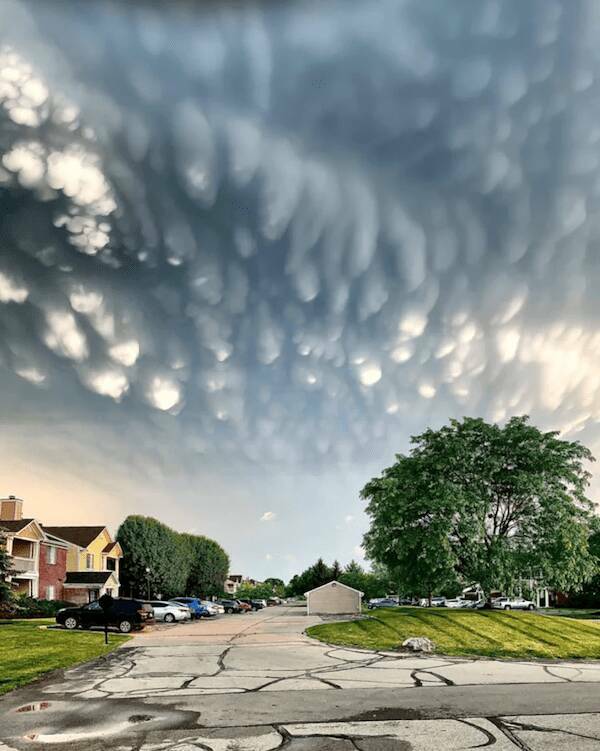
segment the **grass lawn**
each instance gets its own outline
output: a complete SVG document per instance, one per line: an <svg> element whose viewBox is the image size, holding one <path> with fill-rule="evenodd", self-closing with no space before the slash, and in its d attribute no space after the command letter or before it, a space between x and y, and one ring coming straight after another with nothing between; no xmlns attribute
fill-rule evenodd
<svg viewBox="0 0 600 751"><path fill-rule="evenodd" d="M110 652L130 637L109 633L109 644L105 647L103 632L68 631L40 628L40 626L55 624L53 619L0 621L0 695L30 682L47 672L55 669L69 667Z"/></svg>
<svg viewBox="0 0 600 751"><path fill-rule="evenodd" d="M407 608L370 610L372 618L350 622L327 623L310 627L306 632L312 637L328 643L362 648L387 650L399 648L405 639L412 636L428 636L436 645L436 651L449 655L474 655L505 658L600 658L600 623L521 612L452 610L441 608Z"/></svg>

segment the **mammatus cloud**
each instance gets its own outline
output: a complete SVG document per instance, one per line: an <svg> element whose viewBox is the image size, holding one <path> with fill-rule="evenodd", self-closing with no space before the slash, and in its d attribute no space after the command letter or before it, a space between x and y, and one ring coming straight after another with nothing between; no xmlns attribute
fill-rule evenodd
<svg viewBox="0 0 600 751"><path fill-rule="evenodd" d="M334 474L351 465L356 487L407 443L408 435L466 413L501 421L513 414L530 413L536 422L599 446L600 376L598 225L600 17L596 0L456 0L451 17L415 0L386 0L375 15L368 2L331 1L316 14L310 4L256 5L236 9L186 3L115 5L102 1L67 13L61 3L0 0L2 16L11 20L0 29L0 374L2 393L36 394L20 401L22 415L43 421L44 407L58 405L65 420L113 421L115 441L129 442L140 425L139 456L165 455L159 471L191 473L201 460L239 461L274 472L331 472L331 504L343 509ZM310 503L299 484L279 520L292 519L294 503Z"/></svg>

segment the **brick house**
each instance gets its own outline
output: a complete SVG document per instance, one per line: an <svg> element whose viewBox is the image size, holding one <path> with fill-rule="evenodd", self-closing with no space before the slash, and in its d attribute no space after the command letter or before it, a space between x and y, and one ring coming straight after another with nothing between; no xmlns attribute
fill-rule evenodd
<svg viewBox="0 0 600 751"><path fill-rule="evenodd" d="M15 594L50 600L65 600L80 604L98 599L103 593L119 596L119 561L122 556L121 548L104 526L54 527L45 527L36 519L23 517L23 500L14 496L0 499L0 527L6 537L6 548L13 561L13 571L7 578Z"/></svg>
<svg viewBox="0 0 600 751"><path fill-rule="evenodd" d="M39 558L39 597L48 600L68 600L69 598L64 596L64 585L66 577L68 544L52 535L45 533L45 539L40 543Z"/></svg>
<svg viewBox="0 0 600 751"><path fill-rule="evenodd" d="M52 526L43 528L46 535L62 542L67 546L66 563L66 574L63 586L63 598L77 604L84 604L98 599L105 593L115 597L119 596L119 564L122 553L119 543L113 540L105 526Z"/></svg>

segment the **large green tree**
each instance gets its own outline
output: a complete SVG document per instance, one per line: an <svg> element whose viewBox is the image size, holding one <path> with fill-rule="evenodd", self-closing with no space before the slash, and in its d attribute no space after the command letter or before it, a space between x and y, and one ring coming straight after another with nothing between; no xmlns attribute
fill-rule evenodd
<svg viewBox="0 0 600 751"><path fill-rule="evenodd" d="M400 587L408 593L428 594L438 591L455 591L460 583L479 582L487 592L495 587L510 591L518 576L540 575L546 585L564 590L578 588L592 575L594 566L588 545L592 505L585 493L591 476L583 464L594 459L581 443L561 440L557 432L543 432L530 424L527 417L514 417L503 427L473 418L454 421L439 430L428 430L412 439L413 448L408 455L397 454L395 463L361 490L372 522L363 542L370 558L386 564L395 573Z"/></svg>
<svg viewBox="0 0 600 751"><path fill-rule="evenodd" d="M149 588L151 598L160 593L165 598L184 594L208 596L221 592L229 566L229 559L226 553L215 541L205 537L176 532L154 518L134 515L126 518L119 528L117 538L123 549L121 572L123 591L127 594L147 597Z"/></svg>

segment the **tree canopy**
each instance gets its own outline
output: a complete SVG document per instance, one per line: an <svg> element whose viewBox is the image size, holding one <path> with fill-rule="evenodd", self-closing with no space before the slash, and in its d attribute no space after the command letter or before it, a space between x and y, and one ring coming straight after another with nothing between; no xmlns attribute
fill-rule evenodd
<svg viewBox="0 0 600 751"><path fill-rule="evenodd" d="M8 583L7 578L13 569L13 564L11 556L8 554L6 546L6 534L0 527L0 603L10 602L12 595L10 584Z"/></svg>
<svg viewBox="0 0 600 751"><path fill-rule="evenodd" d="M166 598L179 595L210 596L222 591L229 567L229 556L212 538L177 532L157 520L150 517L133 515L126 518L119 528L117 538L124 552L121 567L121 576L123 592L144 596L148 595L149 584L151 597L159 593Z"/></svg>
<svg viewBox="0 0 600 751"><path fill-rule="evenodd" d="M594 572L594 560L588 548L592 504L586 496L590 475L583 463L594 460L588 449L578 442L562 440L557 432L540 432L525 416L512 418L503 427L470 417L454 421L439 430L428 430L412 439L413 447L408 455L397 454L396 462L370 481L361 491L372 524L363 541L369 558L383 563L393 570L401 590L411 594L455 591L462 585L478 582L486 592L494 588L511 591L517 578L533 575L548 586L566 590L580 587Z"/></svg>

